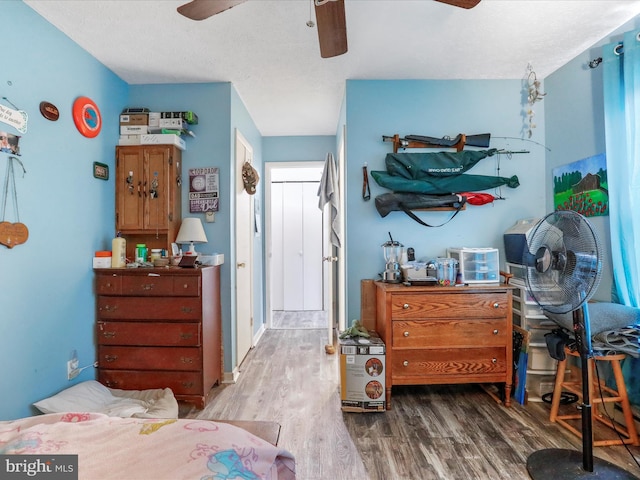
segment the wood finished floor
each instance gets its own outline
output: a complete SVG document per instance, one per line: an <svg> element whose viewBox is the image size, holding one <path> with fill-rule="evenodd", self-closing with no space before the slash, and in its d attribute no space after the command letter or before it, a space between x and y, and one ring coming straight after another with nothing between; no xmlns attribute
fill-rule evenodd
<svg viewBox="0 0 640 480"><path fill-rule="evenodd" d="M327 314L323 311L274 311L272 319L272 328L277 329L327 329Z"/></svg>
<svg viewBox="0 0 640 480"><path fill-rule="evenodd" d="M295 454L298 480L412 480L527 479L526 460L529 454L544 448L569 448L581 452L581 441L548 420L549 405L531 403L524 407L516 403L510 408L502 407L476 385L393 387L393 409L384 413L357 414L341 412L340 405L338 355L325 354L326 329L289 329L284 330L268 330L243 362L237 384L214 387L210 401L203 411L181 407L181 417L214 419L275 421L282 425L279 445ZM640 477L640 471L625 447L595 447L594 455L619 465ZM640 447L629 447L636 458L640 458Z"/></svg>

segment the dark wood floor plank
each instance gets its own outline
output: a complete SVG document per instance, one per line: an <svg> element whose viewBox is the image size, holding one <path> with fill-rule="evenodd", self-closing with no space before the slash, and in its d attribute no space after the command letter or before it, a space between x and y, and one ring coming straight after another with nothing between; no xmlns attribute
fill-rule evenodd
<svg viewBox="0 0 640 480"><path fill-rule="evenodd" d="M544 448L569 448L581 451L581 441L548 419L549 405L532 403L524 407L516 403L508 409L500 405L477 385L396 386L393 391L393 411L364 414L342 412L340 406L338 355L325 354L326 331L318 329L268 330L240 367L240 375L237 384L215 387L210 402L203 411L181 409L181 416L193 418L272 421L281 424L279 445L295 454L299 480L500 480L527 479L526 460L531 453ZM624 447L597 447L595 455L617 464L640 476L640 470ZM640 458L640 448L630 447L632 453Z"/></svg>

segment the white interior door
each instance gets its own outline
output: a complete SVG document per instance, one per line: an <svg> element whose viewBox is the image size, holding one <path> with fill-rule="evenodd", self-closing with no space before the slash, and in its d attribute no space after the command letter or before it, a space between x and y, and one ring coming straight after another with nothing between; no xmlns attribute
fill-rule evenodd
<svg viewBox="0 0 640 480"><path fill-rule="evenodd" d="M283 183L283 243L281 244L283 260L283 281L284 293L283 310L288 311L299 311L304 310L304 248L302 224L303 207L302 202L302 183Z"/></svg>
<svg viewBox="0 0 640 480"><path fill-rule="evenodd" d="M252 346L253 338L253 309L254 305L253 292L253 243L254 221L253 197L244 190L242 179L242 167L246 161L252 162L253 156L252 148L243 136L236 129L235 154L236 200L235 231L236 274L235 289L236 324L236 343L237 365L240 365L242 361Z"/></svg>
<svg viewBox="0 0 640 480"><path fill-rule="evenodd" d="M282 228L284 212L283 206L284 188L284 183L271 183L270 202L267 202L269 213L266 217L269 219L266 230L269 241L269 254L267 258L269 277L269 281L267 289L271 294L267 296L270 300L271 310L280 311L284 310L284 285L282 280L284 276L284 262L283 258L284 254L282 246L284 241L283 226Z"/></svg>
<svg viewBox="0 0 640 480"><path fill-rule="evenodd" d="M308 182L290 181L279 184L275 189L275 193L282 193L282 197L274 202L273 207L277 204L283 210L277 214L277 220L272 216L275 233L280 239L273 238L273 264L280 260L282 265L276 265L274 269L282 272L282 290L274 290L272 294L283 294L282 303L278 300L274 304L281 304L284 311L310 311L323 309L322 246L322 213L317 206L317 193L319 182L315 181Z"/></svg>
<svg viewBox="0 0 640 480"><path fill-rule="evenodd" d="M322 212L318 207L318 193L319 182L304 182L302 186L302 209L303 255L303 310L312 311L323 310L323 270L322 259L323 237Z"/></svg>
<svg viewBox="0 0 640 480"><path fill-rule="evenodd" d="M288 162L282 163L270 162L265 164L266 257L267 299L267 321L270 328L273 311L316 310L321 312L324 308L322 257L322 213L318 208L317 192L322 172L322 162Z"/></svg>

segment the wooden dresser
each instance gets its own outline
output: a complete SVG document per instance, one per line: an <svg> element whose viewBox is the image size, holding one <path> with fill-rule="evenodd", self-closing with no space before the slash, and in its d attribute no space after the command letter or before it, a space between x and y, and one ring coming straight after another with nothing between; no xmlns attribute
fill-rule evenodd
<svg viewBox="0 0 640 480"><path fill-rule="evenodd" d="M96 269L98 369L98 381L109 387L128 390L137 390L170 387L178 400L190 402L203 409L211 388L221 381L222 363L220 288L220 266L188 269L178 267L121 269Z"/></svg>
<svg viewBox="0 0 640 480"><path fill-rule="evenodd" d="M505 285L490 285L457 287L429 286L410 286L376 282L376 331L386 343L386 393L387 409L391 404L391 393L393 385L484 383L504 383L504 404L509 407L512 384L512 287Z"/></svg>

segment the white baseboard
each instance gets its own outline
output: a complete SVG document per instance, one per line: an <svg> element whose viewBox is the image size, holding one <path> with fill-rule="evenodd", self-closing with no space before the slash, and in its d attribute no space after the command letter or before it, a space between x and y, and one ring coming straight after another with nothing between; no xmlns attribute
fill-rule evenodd
<svg viewBox="0 0 640 480"><path fill-rule="evenodd" d="M223 384L232 384L236 383L238 378L240 374L240 371L237 365L232 372L224 372L224 377L222 381ZM254 335L252 348L254 348L260 340L266 330L264 324L262 324L258 332Z"/></svg>
<svg viewBox="0 0 640 480"><path fill-rule="evenodd" d="M237 367L231 372L224 372L224 374L222 382L224 384L232 384L236 383L240 373Z"/></svg>
<svg viewBox="0 0 640 480"><path fill-rule="evenodd" d="M258 332L254 335L253 342L253 348L257 345L259 341L265 332L266 331L265 324L262 324L261 327Z"/></svg>

